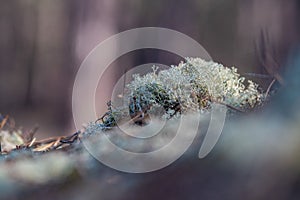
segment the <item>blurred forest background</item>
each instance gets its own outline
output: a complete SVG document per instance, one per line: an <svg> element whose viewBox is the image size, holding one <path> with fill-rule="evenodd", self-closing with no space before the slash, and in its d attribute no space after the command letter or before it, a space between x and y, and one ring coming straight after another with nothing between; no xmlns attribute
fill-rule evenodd
<svg viewBox="0 0 300 200"><path fill-rule="evenodd" d="M276 51L276 58L281 65L285 65L285 60L291 49L297 46L300 40L300 0L294 0L166 0L152 1L130 0L123 1L113 0L1 0L0 13L0 112L12 116L20 126L29 129L37 123L41 126L37 137L41 138L47 135L63 135L74 132L72 116L72 103L71 99L73 83L80 64L92 49L103 40L119 32L138 27L154 26L173 29L181 32L191 37L200 43L210 54L214 60L228 66L236 65L241 72L265 73L258 59L255 45L260 39L262 31L268 34L270 42ZM128 67L149 62L155 62L167 64L176 64L179 60L175 56L161 51L145 50L131 53L119 59L114 65ZM98 114L104 113L113 81L120 76L119 72L113 68L107 76L107 80L101 80L99 84L97 99ZM267 85L271 80L264 80L263 84Z"/></svg>

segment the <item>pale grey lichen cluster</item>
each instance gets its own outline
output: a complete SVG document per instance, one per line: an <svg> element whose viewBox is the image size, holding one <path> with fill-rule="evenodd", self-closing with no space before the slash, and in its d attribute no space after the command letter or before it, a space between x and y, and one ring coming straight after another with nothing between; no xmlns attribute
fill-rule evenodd
<svg viewBox="0 0 300 200"><path fill-rule="evenodd" d="M142 123L146 119L149 112L153 107L158 106L162 107L165 112L165 117L169 118L179 114L197 111L209 111L212 103L220 103L228 106L229 109L243 110L246 111L251 109L260 104L263 99L263 95L258 89L258 85L250 80L245 83L245 78L240 76L235 67L226 67L221 64L212 61L208 61L198 58L186 58L185 62L181 62L178 66L172 66L166 70L159 71L157 66L153 66L153 72L142 76L137 74L133 76L133 81L126 86L129 94L125 97L128 102L128 107L124 108L116 108L110 105L109 110L103 118L101 125L106 128L113 127L120 118L120 116L129 115L135 122Z"/></svg>
<svg viewBox="0 0 300 200"><path fill-rule="evenodd" d="M233 67L231 68L225 67L221 64L212 61L208 61L198 58L186 58L186 62L182 62L177 66L171 66L170 69L157 72L157 68L155 66L152 73L147 74L144 76L135 75L133 81L127 86L130 92L129 96L130 100L129 107L131 115L134 116L134 113L144 113L152 105L158 104L164 107L167 113L171 115L178 112L183 113L190 111L209 110L211 103L216 102L224 104L236 109L248 110L261 103L263 95L258 90L258 85L250 80L245 84L245 78L240 76L237 72L237 69Z"/></svg>

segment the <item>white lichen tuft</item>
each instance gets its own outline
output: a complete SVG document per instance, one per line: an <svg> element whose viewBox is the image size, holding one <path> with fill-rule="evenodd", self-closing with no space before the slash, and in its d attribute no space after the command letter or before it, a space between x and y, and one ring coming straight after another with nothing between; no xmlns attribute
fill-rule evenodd
<svg viewBox="0 0 300 200"><path fill-rule="evenodd" d="M128 106L126 114L130 116L137 123L142 123L154 106L161 106L165 111L164 117L169 118L184 113L196 111L201 112L209 111L212 103L220 103L226 105L231 109L242 110L246 111L251 109L262 102L263 95L258 91L258 85L250 80L245 84L245 78L237 74L237 69L233 67L229 68L212 61L208 61L198 58L186 58L186 62L182 62L177 66L172 66L169 69L158 72L158 67L153 66L153 72L142 76L137 74L133 76L133 81L126 86L128 93ZM124 108L116 108L110 107L109 111L102 120L104 125L114 124L123 112Z"/></svg>
<svg viewBox="0 0 300 200"><path fill-rule="evenodd" d="M148 109L148 105L158 104L164 107L168 113L172 113L203 110L207 110L212 102L218 102L239 109L249 109L260 103L262 99L262 95L258 90L258 85L250 80L245 84L245 78L240 76L237 72L237 69L233 67L231 68L225 67L221 64L216 63L212 61L208 61L198 58L186 58L186 62L182 62L177 66L173 66L169 69L156 73L156 70L152 73L147 74L144 76L135 75L133 81L127 86L130 91L130 111L133 113L138 111L143 112Z"/></svg>

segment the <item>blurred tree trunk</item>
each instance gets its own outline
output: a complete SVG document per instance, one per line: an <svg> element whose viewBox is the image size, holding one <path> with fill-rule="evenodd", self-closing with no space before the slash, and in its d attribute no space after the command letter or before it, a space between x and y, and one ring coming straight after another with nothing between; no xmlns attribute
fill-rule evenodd
<svg viewBox="0 0 300 200"><path fill-rule="evenodd" d="M76 3L78 9L77 14L78 19L76 33L76 55L80 62L89 54L91 50L95 47L101 42L114 34L118 33L117 24L117 9L119 5L117 0L108 0L96 1L92 0L82 1L77 0ZM107 110L106 103L110 100L113 87L115 82L118 75L117 65L111 65L107 70L104 75L99 82L96 97L96 103L97 111L98 116L103 114Z"/></svg>

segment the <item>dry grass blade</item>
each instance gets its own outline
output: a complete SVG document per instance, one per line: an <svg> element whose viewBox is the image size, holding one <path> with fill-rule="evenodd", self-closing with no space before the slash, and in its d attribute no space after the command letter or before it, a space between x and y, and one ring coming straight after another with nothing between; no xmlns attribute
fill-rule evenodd
<svg viewBox="0 0 300 200"><path fill-rule="evenodd" d="M79 131L69 136L63 136L47 138L42 140L37 141L34 135L37 131L39 127L36 125L34 128L27 132L24 132L20 129L14 127L14 121L7 116L4 117L0 114L0 153L5 154L9 153L14 150L18 150L25 149L30 150L34 152L42 152L59 149L64 149L65 147L69 147L79 140L81 136L81 132Z"/></svg>
<svg viewBox="0 0 300 200"><path fill-rule="evenodd" d="M55 142L50 142L52 143L48 143L37 147L33 149L33 151L37 151L38 152L43 151L47 151L51 148L53 147Z"/></svg>
<svg viewBox="0 0 300 200"><path fill-rule="evenodd" d="M279 63L276 60L276 53L274 45L271 44L269 37L269 35L263 31L261 31L261 34L259 42L256 45L256 49L258 56L260 62L267 72L269 74L273 77L282 85L284 84L284 81L282 77L279 73L280 67Z"/></svg>
<svg viewBox="0 0 300 200"><path fill-rule="evenodd" d="M35 133L36 133L39 128L40 127L36 125L34 128L27 132L23 133L23 137L26 143L31 143L34 138Z"/></svg>
<svg viewBox="0 0 300 200"><path fill-rule="evenodd" d="M0 116L0 121L1 119L0 123L1 121L0 125L0 129L1 129L5 126L8 121L8 115L7 115L3 118L1 114Z"/></svg>
<svg viewBox="0 0 300 200"><path fill-rule="evenodd" d="M62 149L66 147L68 147L75 143L75 142L79 140L81 132L79 131L70 136L66 136L49 138L42 140L38 141L34 141L24 145L23 147L27 148L31 148L34 150L32 151L41 152L48 151L58 149Z"/></svg>
<svg viewBox="0 0 300 200"><path fill-rule="evenodd" d="M269 86L268 86L267 90L265 94L265 96L268 96L273 85L276 81L276 79L273 79Z"/></svg>

